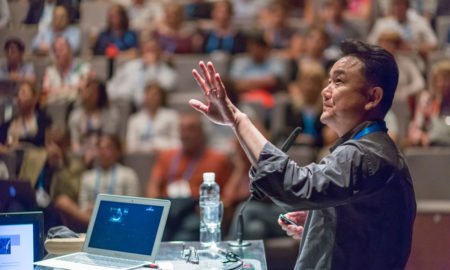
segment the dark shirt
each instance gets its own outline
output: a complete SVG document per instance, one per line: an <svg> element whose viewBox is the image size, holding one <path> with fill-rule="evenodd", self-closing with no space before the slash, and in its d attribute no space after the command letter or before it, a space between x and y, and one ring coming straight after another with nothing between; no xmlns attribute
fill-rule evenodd
<svg viewBox="0 0 450 270"><path fill-rule="evenodd" d="M410 253L413 227L416 210L415 198L410 174L404 158L385 131L372 132L358 139L352 138L372 123L365 122L343 136L331 150L331 154L322 159L318 164L314 163L301 168L285 154L268 142L262 151L257 164L251 170L252 188L269 197L277 204L288 211L309 210L299 254L295 269L404 269Z"/></svg>
<svg viewBox="0 0 450 270"><path fill-rule="evenodd" d="M211 53L215 51L223 51L232 54L242 53L246 51L246 43L245 36L240 32L236 32L227 36L218 36L216 32L212 31L205 34L203 43L202 48L202 53Z"/></svg>
<svg viewBox="0 0 450 270"><path fill-rule="evenodd" d="M51 124L51 119L44 113L40 111L37 111L36 114L37 128L37 132L33 136L29 136L19 139L20 142L25 143L29 143L35 146L40 147L45 146L45 134L46 130ZM1 125L0 126L0 144L6 144L8 137L8 130L13 120L11 120Z"/></svg>
<svg viewBox="0 0 450 270"><path fill-rule="evenodd" d="M133 31L125 31L120 37L109 30L105 30L99 35L93 48L94 55L104 55L106 50L110 44L114 44L118 50L123 51L134 48L138 48L138 38L137 34Z"/></svg>

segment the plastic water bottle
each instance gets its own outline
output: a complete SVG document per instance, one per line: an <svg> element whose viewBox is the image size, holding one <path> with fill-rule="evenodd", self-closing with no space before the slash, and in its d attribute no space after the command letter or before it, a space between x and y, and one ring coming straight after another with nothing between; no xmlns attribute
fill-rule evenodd
<svg viewBox="0 0 450 270"><path fill-rule="evenodd" d="M219 185L215 181L215 173L208 172L203 174L203 182L200 187L200 242L203 247L209 247L215 245L221 241L221 227L222 205L220 199L220 189Z"/></svg>

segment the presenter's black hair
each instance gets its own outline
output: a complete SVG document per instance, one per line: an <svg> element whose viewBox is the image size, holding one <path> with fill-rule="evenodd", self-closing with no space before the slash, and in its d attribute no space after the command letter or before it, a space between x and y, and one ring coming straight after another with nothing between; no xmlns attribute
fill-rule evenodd
<svg viewBox="0 0 450 270"><path fill-rule="evenodd" d="M393 55L386 50L378 46L368 44L361 41L353 40L346 40L341 43L341 49L344 56L353 56L359 59L364 65L364 70L362 70L364 76L367 82L370 87L381 87L383 90L383 97L380 104L382 112L385 114L390 109L397 86L399 74L397 64Z"/></svg>

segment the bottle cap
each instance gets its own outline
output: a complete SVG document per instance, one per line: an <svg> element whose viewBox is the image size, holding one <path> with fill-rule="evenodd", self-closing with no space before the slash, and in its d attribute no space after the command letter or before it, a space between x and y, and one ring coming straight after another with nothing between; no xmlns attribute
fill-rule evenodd
<svg viewBox="0 0 450 270"><path fill-rule="evenodd" d="M207 172L203 173L203 181L206 182L214 182L215 180L215 173L213 172Z"/></svg>

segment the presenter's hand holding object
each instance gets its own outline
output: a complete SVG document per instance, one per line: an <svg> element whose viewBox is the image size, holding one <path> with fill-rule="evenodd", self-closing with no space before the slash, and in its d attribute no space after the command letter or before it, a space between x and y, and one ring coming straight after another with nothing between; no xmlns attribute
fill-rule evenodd
<svg viewBox="0 0 450 270"><path fill-rule="evenodd" d="M278 223L284 231L286 231L287 235L290 236L295 239L299 240L303 237L302 236L304 229L303 225L305 221L307 216L307 212L305 211L299 211L295 212L290 212L280 216L279 220L278 218ZM288 221L291 221L297 225L292 224Z"/></svg>

